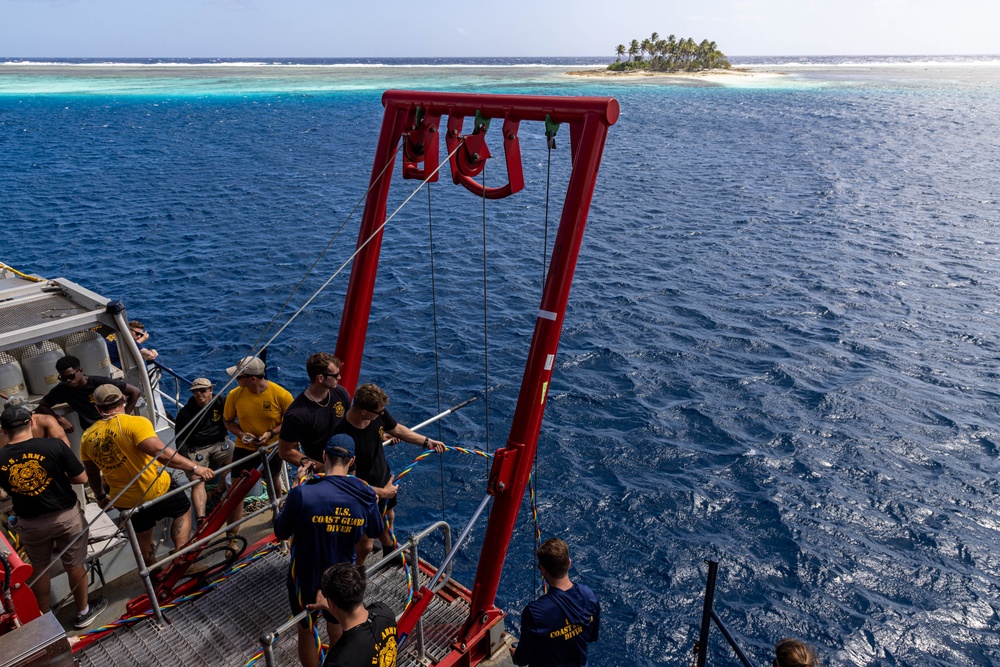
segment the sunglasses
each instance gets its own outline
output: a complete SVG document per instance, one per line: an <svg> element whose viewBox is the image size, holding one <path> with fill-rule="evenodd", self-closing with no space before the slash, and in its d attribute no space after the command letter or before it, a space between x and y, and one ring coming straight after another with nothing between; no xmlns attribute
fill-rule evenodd
<svg viewBox="0 0 1000 667"><path fill-rule="evenodd" d="M74 379L80 374L81 370L78 369L69 374L60 374L58 377L59 381L64 382L70 382Z"/></svg>
<svg viewBox="0 0 1000 667"><path fill-rule="evenodd" d="M211 390L208 388L197 388L192 390L193 393L205 393Z"/></svg>

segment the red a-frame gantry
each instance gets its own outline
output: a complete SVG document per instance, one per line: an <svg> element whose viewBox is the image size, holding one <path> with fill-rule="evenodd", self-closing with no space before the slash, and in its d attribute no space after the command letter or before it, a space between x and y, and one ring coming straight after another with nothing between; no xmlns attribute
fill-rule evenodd
<svg viewBox="0 0 1000 667"><path fill-rule="evenodd" d="M446 138L453 180L478 196L495 199L512 195L525 187L517 133L521 121L536 121L569 125L572 170L507 445L496 451L487 487L494 499L472 592L470 615L454 641L454 650L439 665L474 665L490 655L489 630L504 617L494 603L505 558L531 471L570 289L608 130L618 120L619 106L614 98L495 95L404 91L386 91L382 98L385 110L358 240L360 251L354 260L335 352L343 362L342 384L352 393L356 388L364 347L380 251L392 167L401 139L403 142L403 177L436 181L439 161L439 129L442 117L448 115ZM485 140L491 119L501 119L508 181L503 187L487 188L474 180L491 156ZM466 116L476 117L472 134L461 134Z"/></svg>

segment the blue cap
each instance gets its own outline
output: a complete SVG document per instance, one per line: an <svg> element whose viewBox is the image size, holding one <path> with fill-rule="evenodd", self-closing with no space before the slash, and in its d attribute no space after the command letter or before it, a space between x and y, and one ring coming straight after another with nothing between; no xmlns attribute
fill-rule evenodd
<svg viewBox="0 0 1000 667"><path fill-rule="evenodd" d="M350 435L342 433L332 436L328 441L324 450L328 457L337 457L349 459L355 457L355 441Z"/></svg>

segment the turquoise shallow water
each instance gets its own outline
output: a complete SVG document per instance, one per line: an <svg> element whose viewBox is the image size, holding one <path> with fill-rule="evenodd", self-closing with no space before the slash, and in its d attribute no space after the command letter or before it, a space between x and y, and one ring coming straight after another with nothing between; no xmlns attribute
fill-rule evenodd
<svg viewBox="0 0 1000 667"><path fill-rule="evenodd" d="M593 665L687 664L699 617L706 557L721 560L718 612L756 663L766 664L770 644L786 634L809 637L830 665L1000 665L997 356L997 257L1000 69L982 63L869 61L861 63L753 63L787 75L733 85L607 81L564 76L565 67L138 67L0 66L0 218L5 232L2 260L48 277L65 276L123 301L153 332L152 344L180 373L216 377L252 342L365 191L381 113L379 96L386 87L465 89L480 92L614 95L623 114L610 133L571 300L541 442L538 476L542 532L571 541L576 576L593 587L606 606L603 639L592 648ZM482 202L442 182L432 189L443 404L478 393L481 399L441 426L448 444L496 448L504 441L540 289L547 159L541 127L521 132L527 187L519 197L487 204L490 431L483 427ZM412 424L436 412L427 245L427 198L422 192L387 231L363 376L387 387L398 417ZM311 350L333 348L346 279L341 279L273 345L273 378L297 393L305 383L301 363ZM532 595L530 516L523 513L498 601L516 630L517 612ZM445 459L445 516L460 525L481 497L486 466L480 460ZM409 476L399 516L404 531L442 515L438 467L430 464ZM317 288L353 250L357 219L353 219L306 287ZM565 186L569 151L562 137L552 162L553 193ZM396 179L389 202L392 211L415 185ZM475 557L462 555L457 574L469 582ZM391 451L393 469L405 467L415 452ZM715 665L733 662L715 634ZM500 181L500 165L487 169L490 185Z"/></svg>

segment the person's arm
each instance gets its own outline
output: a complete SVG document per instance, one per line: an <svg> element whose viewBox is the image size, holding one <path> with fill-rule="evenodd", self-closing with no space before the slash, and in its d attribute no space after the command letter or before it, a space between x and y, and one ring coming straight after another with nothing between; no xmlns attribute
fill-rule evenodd
<svg viewBox="0 0 1000 667"><path fill-rule="evenodd" d="M177 413L175 421L175 433L179 436L187 425L191 420L193 416L187 405L184 405ZM185 440L189 434L184 432L184 436Z"/></svg>
<svg viewBox="0 0 1000 667"><path fill-rule="evenodd" d="M273 529L275 537L280 540L288 540L292 535L294 530L295 518L300 513L302 488L300 485L290 490L287 496L285 502L274 523Z"/></svg>
<svg viewBox="0 0 1000 667"><path fill-rule="evenodd" d="M141 395L139 388L133 385L126 383L124 388L122 391L126 398L125 413L127 414L131 414L137 402Z"/></svg>
<svg viewBox="0 0 1000 667"><path fill-rule="evenodd" d="M445 451L445 445L442 441L434 440L426 436L421 435L410 429L406 425L398 424L392 429L385 432L405 442L421 446L425 449L433 449L439 453Z"/></svg>
<svg viewBox="0 0 1000 667"><path fill-rule="evenodd" d="M158 437L150 437L139 442L136 447L139 451L155 458L166 466L193 474L205 482L214 478L215 472L210 468L200 466L180 454L175 453L174 449L165 445Z"/></svg>
<svg viewBox="0 0 1000 667"><path fill-rule="evenodd" d="M299 450L298 442L286 440L279 435L279 439L278 456L283 460L297 467L308 465L310 471L317 472L321 463L308 457Z"/></svg>
<svg viewBox="0 0 1000 667"><path fill-rule="evenodd" d="M88 460L83 462L89 485L99 506L103 508L107 507L110 501L109 495L105 492L104 485L100 470L96 463Z"/></svg>
<svg viewBox="0 0 1000 667"><path fill-rule="evenodd" d="M42 421L42 425L45 437L57 439L61 440L66 446L72 448L66 432L58 420L50 415L41 415Z"/></svg>
<svg viewBox="0 0 1000 667"><path fill-rule="evenodd" d="M244 433L242 429L240 428L237 419L231 420L224 420L224 424L227 430L228 431L235 436L237 440L241 440Z"/></svg>
<svg viewBox="0 0 1000 667"><path fill-rule="evenodd" d="M534 656L536 631L534 620L528 607L523 610L521 617L521 630L520 639L516 647L511 649L512 659L515 665L523 666L528 665Z"/></svg>
<svg viewBox="0 0 1000 667"><path fill-rule="evenodd" d="M365 536L372 538L377 538L385 531L385 519L379 508L377 495L374 499L369 499L368 509L365 526Z"/></svg>
<svg viewBox="0 0 1000 667"><path fill-rule="evenodd" d="M269 430L265 431L256 438L256 443L259 448L267 444L272 439L280 434L281 423Z"/></svg>
<svg viewBox="0 0 1000 667"><path fill-rule="evenodd" d="M393 483L395 477L391 477L385 487L376 487L372 486L373 491L375 491L377 498L381 500L384 500L392 498L396 496L398 492L398 485Z"/></svg>
<svg viewBox="0 0 1000 667"><path fill-rule="evenodd" d="M88 482L88 476L85 467L78 457L73 453L71 448L65 449L58 449L59 467L66 472L68 479L71 484L83 484Z"/></svg>
<svg viewBox="0 0 1000 667"><path fill-rule="evenodd" d="M72 433L75 429L71 422L64 415L59 415L53 410L53 406L64 401L54 395L58 391L58 387L49 391L39 402L34 413L53 416L59 425L64 429L65 433Z"/></svg>
<svg viewBox="0 0 1000 667"><path fill-rule="evenodd" d="M591 622L588 635L586 639L589 642L595 642L598 640L600 623L600 606L599 602L595 602L596 609Z"/></svg>

